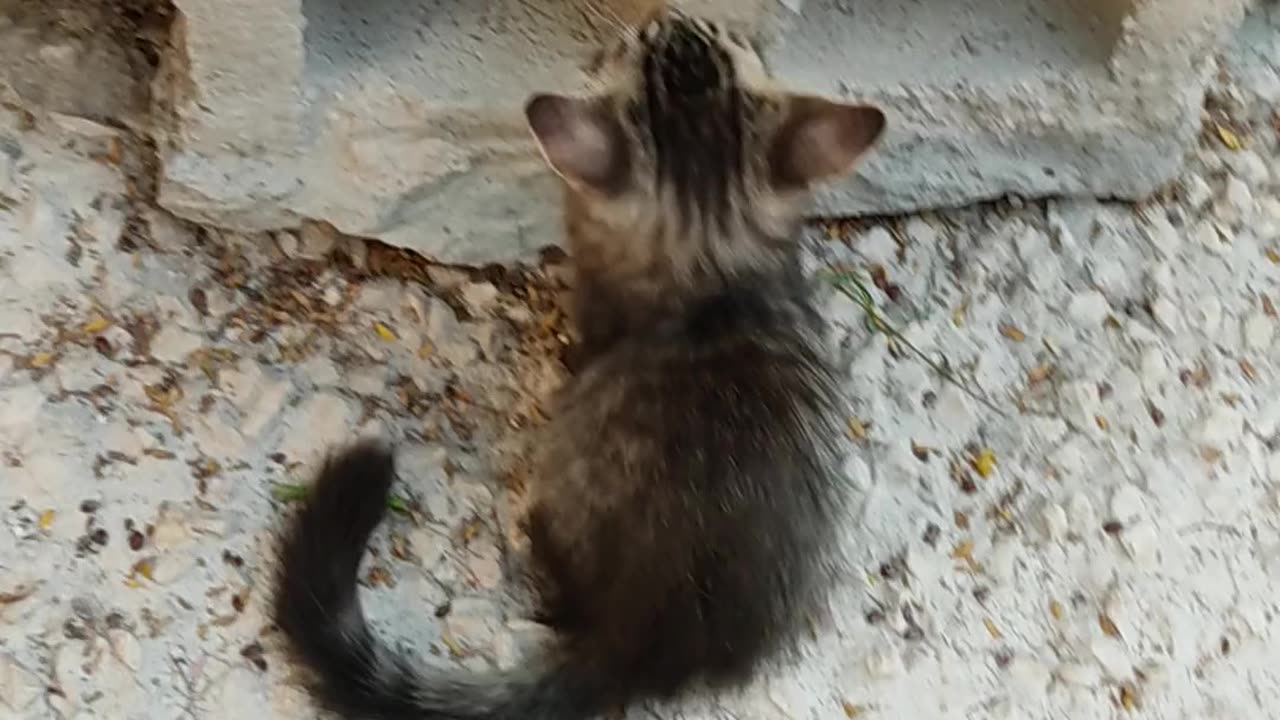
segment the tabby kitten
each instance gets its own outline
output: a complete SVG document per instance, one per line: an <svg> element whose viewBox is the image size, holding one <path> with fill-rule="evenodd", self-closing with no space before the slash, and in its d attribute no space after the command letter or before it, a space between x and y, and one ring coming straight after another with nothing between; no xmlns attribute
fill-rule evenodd
<svg viewBox="0 0 1280 720"><path fill-rule="evenodd" d="M845 174L881 134L886 121L880 110L769 89L762 63L745 44L709 23L666 10L605 53L606 85L593 98L535 95L526 105L527 120L547 163L565 181L568 234L577 274L574 302L586 353L585 367L565 387L538 451L528 524L535 573L544 580L542 616L557 629L557 641L521 668L480 672L417 667L377 639L362 616L356 574L367 540L382 517L395 470L390 450L368 443L349 449L326 466L285 540L277 621L302 660L319 673L316 694L329 707L351 718L581 720L643 698L674 698L696 684L722 688L749 680L761 661L789 648L806 614L821 601L835 571L837 526L846 515L846 485L836 471L842 420L839 384L826 356L821 324L801 270L796 234L812 185Z"/></svg>

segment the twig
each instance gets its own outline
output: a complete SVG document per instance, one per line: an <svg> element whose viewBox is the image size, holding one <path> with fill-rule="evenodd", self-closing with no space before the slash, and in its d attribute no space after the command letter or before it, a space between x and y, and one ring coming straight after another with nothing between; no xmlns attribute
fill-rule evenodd
<svg viewBox="0 0 1280 720"><path fill-rule="evenodd" d="M930 357L905 338L902 333L888 323L879 312L869 291L860 279L853 273L831 269L825 276L841 292L858 304L866 314L867 327L872 332L882 332L894 340L901 343L945 380L951 383L975 400L1003 417L1008 415L987 397L973 389L940 363Z"/></svg>

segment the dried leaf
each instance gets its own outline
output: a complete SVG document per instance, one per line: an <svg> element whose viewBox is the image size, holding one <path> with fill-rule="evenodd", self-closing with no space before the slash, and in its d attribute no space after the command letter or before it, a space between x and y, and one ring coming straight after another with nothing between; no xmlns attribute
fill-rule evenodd
<svg viewBox="0 0 1280 720"><path fill-rule="evenodd" d="M417 353L418 358L425 360L430 358L434 354L435 348L429 341L424 341Z"/></svg>
<svg viewBox="0 0 1280 720"><path fill-rule="evenodd" d="M1104 613L1099 613L1098 618L1099 624L1101 629L1104 634L1110 637L1117 638L1121 637L1119 630L1112 619Z"/></svg>
<svg viewBox="0 0 1280 720"><path fill-rule="evenodd" d="M1056 620L1061 620L1064 615L1064 609L1061 603L1056 600L1052 600L1049 605L1049 610L1052 617Z"/></svg>
<svg viewBox="0 0 1280 720"><path fill-rule="evenodd" d="M964 317L967 312L969 303L967 299L952 311L952 322L957 327L962 327L964 324Z"/></svg>
<svg viewBox="0 0 1280 720"><path fill-rule="evenodd" d="M1273 248L1266 248L1265 253L1268 260L1274 264L1280 265L1280 251Z"/></svg>
<svg viewBox="0 0 1280 720"><path fill-rule="evenodd" d="M950 555L951 558L957 560L972 560L972 552L975 546L973 540L965 539L955 546Z"/></svg>
<svg viewBox="0 0 1280 720"><path fill-rule="evenodd" d="M388 342L395 342L398 338L394 331L386 325L380 322L375 322L373 327L375 332L381 340Z"/></svg>
<svg viewBox="0 0 1280 720"><path fill-rule="evenodd" d="M1216 130L1219 138L1225 147L1233 151L1239 151L1243 146L1241 139L1234 131L1222 125L1217 125Z"/></svg>
<svg viewBox="0 0 1280 720"><path fill-rule="evenodd" d="M987 631L992 638L996 640L1002 640L1004 636L992 620L988 618L984 618L983 622Z"/></svg>
<svg viewBox="0 0 1280 720"><path fill-rule="evenodd" d="M1098 427L1104 432L1109 430L1109 421L1104 417L1100 415L1095 415L1095 421Z"/></svg>
<svg viewBox="0 0 1280 720"><path fill-rule="evenodd" d="M1005 337L1015 342L1021 342L1025 341L1026 337L1025 333L1021 330L1011 325L1001 325L999 329L1000 333Z"/></svg>
<svg viewBox="0 0 1280 720"><path fill-rule="evenodd" d="M48 531L51 527L55 517L55 511L51 509L43 511L39 517L38 524L41 531Z"/></svg>
<svg viewBox="0 0 1280 720"><path fill-rule="evenodd" d="M855 417L850 417L847 422L849 433L852 438L856 440L864 440L867 436L867 427L862 421Z"/></svg>
<svg viewBox="0 0 1280 720"><path fill-rule="evenodd" d="M860 705L854 704L846 700L842 702L842 709L846 717L850 720L854 720L863 715L865 708Z"/></svg>
<svg viewBox="0 0 1280 720"><path fill-rule="evenodd" d="M40 369L46 367L52 363L54 357L51 353L41 352L31 356L27 363L27 367L34 369Z"/></svg>
<svg viewBox="0 0 1280 720"><path fill-rule="evenodd" d="M1028 374L1028 383L1033 386L1042 382L1049 378L1052 374L1055 368L1051 365L1045 364L1032 369Z"/></svg>
<svg viewBox="0 0 1280 720"><path fill-rule="evenodd" d="M996 460L994 451L989 448L983 448L970 460L970 464L977 473L983 478L987 478L993 471L996 465Z"/></svg>
<svg viewBox="0 0 1280 720"><path fill-rule="evenodd" d="M1264 314L1269 317L1275 318L1278 314L1276 306L1269 296L1265 295L1261 295L1261 304Z"/></svg>
<svg viewBox="0 0 1280 720"><path fill-rule="evenodd" d="M0 607L21 602L34 594L39 586L38 583L21 584L9 591L0 591Z"/></svg>
<svg viewBox="0 0 1280 720"><path fill-rule="evenodd" d="M1241 358L1238 362L1240 368L1245 377L1251 382L1255 382L1259 376L1256 369L1247 359Z"/></svg>
<svg viewBox="0 0 1280 720"><path fill-rule="evenodd" d="M1139 704L1136 692L1131 684L1125 683L1120 689L1119 702L1122 708L1127 711L1133 711L1139 708Z"/></svg>
<svg viewBox="0 0 1280 720"><path fill-rule="evenodd" d="M82 331L88 334L95 334L105 329L110 325L110 321L99 315L93 317L82 325Z"/></svg>

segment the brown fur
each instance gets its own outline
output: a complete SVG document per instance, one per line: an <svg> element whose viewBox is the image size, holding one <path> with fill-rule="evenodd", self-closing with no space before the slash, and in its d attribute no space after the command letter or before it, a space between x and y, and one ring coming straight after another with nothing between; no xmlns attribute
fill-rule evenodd
<svg viewBox="0 0 1280 720"><path fill-rule="evenodd" d="M791 646L799 626L822 599L837 565L834 535L845 514L846 487L836 468L843 414L838 383L825 355L821 324L800 269L797 228L811 185L847 171L885 126L878 110L774 91L750 50L712 25L673 14L662 15L604 55L605 90L591 98L536 95L527 106L528 121L549 164L565 180L567 231L578 276L574 299L586 349L584 369L565 387L539 447L528 526L536 569L544 581L543 616L559 630L559 642L525 668L493 674L422 673L380 646L360 616L354 577L361 549L378 520L392 473L390 454L369 446L358 447L327 467L287 543L278 611L282 628L324 680L317 689L330 706L350 714L381 718L584 718L644 697L675 697L695 683L726 686L749 679L761 661Z"/></svg>

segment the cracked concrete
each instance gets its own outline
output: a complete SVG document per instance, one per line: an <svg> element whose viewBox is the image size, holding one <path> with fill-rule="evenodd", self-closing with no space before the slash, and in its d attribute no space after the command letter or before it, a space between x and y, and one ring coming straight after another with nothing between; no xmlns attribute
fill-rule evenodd
<svg viewBox="0 0 1280 720"><path fill-rule="evenodd" d="M631 718L1122 718L1265 720L1280 706L1276 596L1280 587L1280 154L1280 17L1272 10L1227 53L1204 108L1197 146L1173 186L1140 205L1089 201L1013 202L878 221L824 221L812 230L812 269L832 265L856 272L899 339L869 328L864 307L827 287L831 340L847 364L851 416L846 471L861 494L846 536L852 571L797 662L773 669L740 693L633 711ZM544 636L524 617L522 588L503 563L521 480L521 430L541 420L540 403L561 379L565 332L557 298L573 277L558 263L472 272L444 267L310 223L296 231L242 233L191 226L150 205L139 180L150 154L128 130L87 119L75 104L44 109L7 87L0 90L0 713L17 718L304 718L314 714L264 612L274 566L274 535L289 507L290 483L302 483L327 445L370 432L399 441L402 493L409 506L378 531L366 565L366 607L380 628L434 663L510 665ZM49 84L45 98L76 99Z"/></svg>

